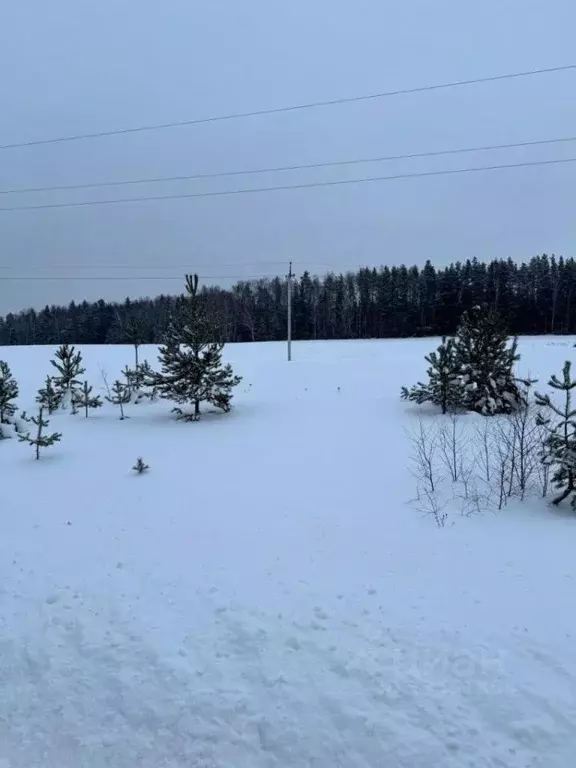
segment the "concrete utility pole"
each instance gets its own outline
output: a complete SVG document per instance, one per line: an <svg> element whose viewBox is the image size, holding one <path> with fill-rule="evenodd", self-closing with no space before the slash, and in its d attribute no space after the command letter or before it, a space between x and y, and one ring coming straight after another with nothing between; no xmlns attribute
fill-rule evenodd
<svg viewBox="0 0 576 768"><path fill-rule="evenodd" d="M287 276L287 360L291 362L292 323L292 280L293 276L292 269L292 263L290 260L289 265L289 272Z"/></svg>

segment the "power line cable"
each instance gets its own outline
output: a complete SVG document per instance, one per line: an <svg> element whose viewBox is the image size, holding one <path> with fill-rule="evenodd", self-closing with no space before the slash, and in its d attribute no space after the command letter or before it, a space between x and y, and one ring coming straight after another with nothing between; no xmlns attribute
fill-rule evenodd
<svg viewBox="0 0 576 768"><path fill-rule="evenodd" d="M41 282L50 281L136 281L144 280L149 281L156 281L177 280L182 283L182 275L178 276L168 276L164 275L148 276L120 276L116 275L102 276L88 276L84 275L74 276L50 276L46 275L36 276L8 276L0 275L0 281L37 281ZM201 279L219 279L252 280L262 278L275 278L281 276L276 273L274 274L236 275L201 275Z"/></svg>
<svg viewBox="0 0 576 768"><path fill-rule="evenodd" d="M158 201L230 196L326 187L330 187L407 179L433 177L531 167L558 165L576 162L576 157L571 158L553 159L534 161L528 161L510 164L489 165L467 168L437 170L433 171L397 174L392 175L305 183L267 187L176 194L92 201L81 201L65 203L52 203L27 206L0 207L0 213L5 212L71 208Z"/></svg>
<svg viewBox="0 0 576 768"><path fill-rule="evenodd" d="M87 264L83 265L71 264L47 264L27 265L27 269L76 269L99 270L132 270L136 269L143 270L155 269L188 270L188 271L206 267L214 267L213 263L190 263L186 264L171 264L167 265L161 264L146 265L138 264L125 265L107 264L99 265ZM217 267L224 269L228 268L249 267L278 266L287 267L289 262L286 260L281 261L239 262L227 264L218 264ZM0 264L0 269L16 269L19 265L4 265Z"/></svg>
<svg viewBox="0 0 576 768"><path fill-rule="evenodd" d="M51 192L56 191L74 191L87 189L195 180L240 176L345 166L401 160L428 158L461 154L567 143L576 142L576 136L569 136L540 140L536 140L462 148L362 158L263 168L185 175L158 177L67 185L5 189L0 189L0 195Z"/></svg>
<svg viewBox="0 0 576 768"><path fill-rule="evenodd" d="M105 265L63 264L26 265L27 270L35 271L62 270L156 270L163 269L180 270L180 276L171 275L149 276L143 275L117 276L122 279L181 279L182 272L193 272L204 266L216 266L220 268L258 266L277 266L282 270L287 269L289 265L289 260L282 261L251 263L244 263L208 265L195 264L165 265L158 264L150 265L117 265L109 264ZM309 271L318 267L344 269L369 269L378 268L381 264L367 264L346 262L342 263L326 262L319 262L309 258L310 260L292 261L293 265ZM255 275L222 275L211 276L222 278L231 277L235 279L252 279ZM16 264L0 264L0 270L17 270L21 266ZM101 279L97 274L87 278L96 280ZM86 279L86 275L81 275L76 279ZM55 275L49 279L60 279ZM260 275L269 277L273 275ZM4 279L10 279L10 275ZM115 279L113 275L111 279Z"/></svg>
<svg viewBox="0 0 576 768"><path fill-rule="evenodd" d="M189 120L145 125L134 127L55 137L0 145L0 150L12 149L59 143L162 130L180 127L270 115L360 102L395 96L412 94L508 80L572 70L576 70L576 64L569 64L561 66L550 67L464 80L460 80L431 85L400 89L370 94L297 104L287 106L232 113Z"/></svg>

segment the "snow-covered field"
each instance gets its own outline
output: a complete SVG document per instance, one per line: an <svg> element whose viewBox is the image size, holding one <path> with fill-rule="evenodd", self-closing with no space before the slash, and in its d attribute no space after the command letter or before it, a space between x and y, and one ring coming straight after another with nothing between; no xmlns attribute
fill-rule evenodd
<svg viewBox="0 0 576 768"><path fill-rule="evenodd" d="M399 400L399 388L425 375L424 354L435 347L434 340L296 343L293 363L287 364L283 344L230 345L225 356L243 377L232 414L208 414L197 424L173 422L168 402L129 406L125 422L109 404L90 416L52 416L51 426L64 436L36 462L31 448L14 440L0 441L0 768L311 768L572 768L576 763L576 517L536 500L479 517L453 515L442 529L405 503L414 495L404 428L415 419L415 408ZM50 367L53 348L3 348L0 357L8 361L21 387L20 408L29 408ZM521 370L540 377L540 389L572 354L572 339L523 339ZM129 348L83 348L90 383L102 390L101 366L112 380L133 357ZM138 477L130 469L141 454L151 469ZM143 354L155 366L156 350L148 347Z"/></svg>

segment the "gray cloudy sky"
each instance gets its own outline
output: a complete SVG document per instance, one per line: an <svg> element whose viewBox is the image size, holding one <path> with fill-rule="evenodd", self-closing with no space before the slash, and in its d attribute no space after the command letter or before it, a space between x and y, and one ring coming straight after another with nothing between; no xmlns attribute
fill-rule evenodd
<svg viewBox="0 0 576 768"><path fill-rule="evenodd" d="M205 4L183 0L102 0L92 3L73 0L3 2L0 27L0 144L257 109L574 63L575 0L486 0L479 2L449 0L354 0L244 0L214 0ZM87 299L147 295L180 290L183 265L205 277L283 273L287 259L318 272L364 264L423 263L428 257L437 265L469 257L526 259L539 252L574 255L576 163L547 167L251 195L23 212L0 212L0 314L30 306ZM0 189L221 171L444 149L576 135L576 70L562 73L291 113L91 140L0 151ZM545 147L238 178L145 185L121 189L0 196L0 207L273 185L576 156L576 143ZM75 277L71 280L13 281L5 277ZM173 279L138 280L143 275ZM103 280L112 274L130 280Z"/></svg>

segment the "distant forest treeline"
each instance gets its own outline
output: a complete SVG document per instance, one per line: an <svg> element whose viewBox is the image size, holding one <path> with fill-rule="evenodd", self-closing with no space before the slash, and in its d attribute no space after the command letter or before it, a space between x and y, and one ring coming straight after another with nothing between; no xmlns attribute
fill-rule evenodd
<svg viewBox="0 0 576 768"><path fill-rule="evenodd" d="M520 265L510 260L497 260L487 263L472 260L437 269L428 261L423 268L401 266L397 267L363 268L344 274L329 274L320 279L305 272L293 281L293 338L298 339L346 339L400 337L452 334L463 311L481 303L487 303L503 314L511 334L576 334L576 263L574 259L542 255ZM125 300L122 304L103 301L71 303L66 307L46 306L42 311L28 310L0 318L0 345L56 344L67 342L82 344L131 343L136 332L141 343L160 343L172 315L177 317L184 300L183 296L161 295L153 299ZM282 340L286 337L287 311L287 280L278 277L239 282L231 289L203 286L202 295L224 339L230 342Z"/></svg>

